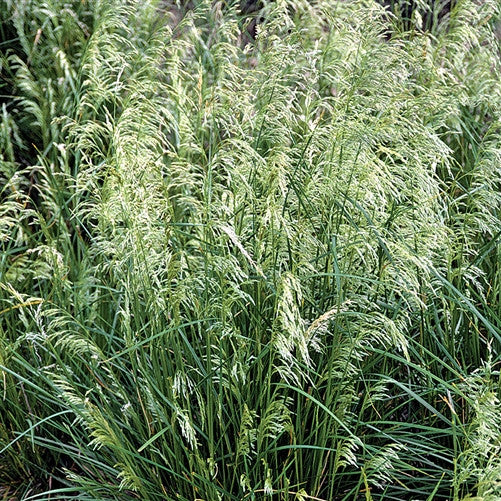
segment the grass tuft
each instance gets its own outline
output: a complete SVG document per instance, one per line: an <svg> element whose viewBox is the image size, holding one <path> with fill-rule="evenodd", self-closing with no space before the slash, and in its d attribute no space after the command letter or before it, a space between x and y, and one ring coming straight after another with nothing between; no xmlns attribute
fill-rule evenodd
<svg viewBox="0 0 501 501"><path fill-rule="evenodd" d="M0 177L0 497L21 500L290 500L494 500L500 498L500 288L501 182L499 5L497 1L405 2L277 0L245 5L239 2L90 1L0 0L1 72Z"/></svg>

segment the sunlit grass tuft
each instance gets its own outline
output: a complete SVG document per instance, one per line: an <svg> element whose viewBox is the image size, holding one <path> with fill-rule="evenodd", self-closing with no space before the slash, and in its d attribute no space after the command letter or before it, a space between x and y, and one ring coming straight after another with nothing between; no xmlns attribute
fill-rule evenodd
<svg viewBox="0 0 501 501"><path fill-rule="evenodd" d="M166 2L3 2L1 11L5 102L0 129L0 249L0 484L21 499L205 500L282 499L324 500L493 499L499 498L500 216L500 71L497 2L457 1L439 24L400 17L374 2L325 0L263 2L259 14L242 13L238 4L202 1L176 7L175 24ZM258 20L254 39L246 28L251 15Z"/></svg>

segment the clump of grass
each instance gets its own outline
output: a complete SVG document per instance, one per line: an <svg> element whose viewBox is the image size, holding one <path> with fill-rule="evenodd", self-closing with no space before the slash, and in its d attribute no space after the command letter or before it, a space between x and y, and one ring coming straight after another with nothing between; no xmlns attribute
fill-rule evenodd
<svg viewBox="0 0 501 501"><path fill-rule="evenodd" d="M161 2L32 3L31 7L4 2L5 67L11 93L2 114L1 203L0 382L0 485L10 485L22 499L326 499L494 499L499 493L498 429L500 312L499 307L499 44L495 36L496 2L456 1L444 29L395 30L388 37L389 13L375 2L263 1L254 41L249 39L238 3L198 2L173 26Z"/></svg>

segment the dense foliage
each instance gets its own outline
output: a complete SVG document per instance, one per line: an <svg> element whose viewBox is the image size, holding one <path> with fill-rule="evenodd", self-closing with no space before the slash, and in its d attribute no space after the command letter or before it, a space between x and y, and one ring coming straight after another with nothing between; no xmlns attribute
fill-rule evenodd
<svg viewBox="0 0 501 501"><path fill-rule="evenodd" d="M188 5L151 0L0 0L1 95L0 160L0 495L3 499L156 500L497 500L501 498L501 406L500 402L501 320L501 65L497 0L441 2L418 1L403 14L395 2L324 0L278 0L247 8L239 2L199 0Z"/></svg>

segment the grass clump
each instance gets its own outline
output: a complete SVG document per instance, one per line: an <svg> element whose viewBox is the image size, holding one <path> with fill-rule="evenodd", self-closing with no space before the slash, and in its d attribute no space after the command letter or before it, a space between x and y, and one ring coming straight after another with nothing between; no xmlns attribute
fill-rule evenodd
<svg viewBox="0 0 501 501"><path fill-rule="evenodd" d="M415 26L374 2L284 0L260 4L255 40L248 31L249 18L237 3L198 1L190 7L159 2L5 2L1 3L3 91L0 215L0 483L6 496L22 499L206 500L285 499L321 500L492 499L499 497L500 223L500 68L496 2L456 1L441 26Z"/></svg>

